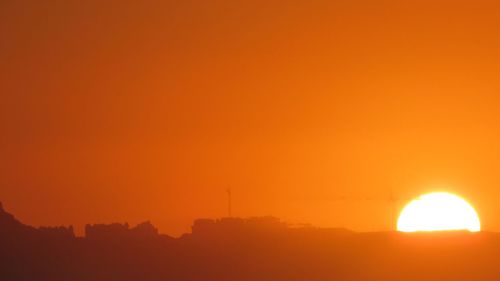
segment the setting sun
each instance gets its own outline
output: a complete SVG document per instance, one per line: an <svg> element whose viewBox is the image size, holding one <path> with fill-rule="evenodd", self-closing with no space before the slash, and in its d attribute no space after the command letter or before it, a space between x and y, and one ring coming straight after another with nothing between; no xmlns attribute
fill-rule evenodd
<svg viewBox="0 0 500 281"><path fill-rule="evenodd" d="M429 231L462 230L467 230L475 232L480 230L480 220L475 210L467 201L456 195L444 192L437 192L423 195L412 201L405 206L401 212L397 224L397 230L404 232Z"/></svg>

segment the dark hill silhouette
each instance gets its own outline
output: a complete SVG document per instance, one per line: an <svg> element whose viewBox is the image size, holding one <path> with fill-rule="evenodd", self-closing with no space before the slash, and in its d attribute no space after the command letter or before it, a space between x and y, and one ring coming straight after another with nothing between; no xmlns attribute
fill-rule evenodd
<svg viewBox="0 0 500 281"><path fill-rule="evenodd" d="M273 217L243 219L235 218L225 218L217 220L203 219L195 221L191 233L175 238L160 234L149 221L131 228L127 224L87 225L85 237L75 237L72 227L46 227L36 228L24 225L2 209L0 203L0 280L98 281L159 280L213 281L229 280L393 280L500 280L500 235L493 233L478 233L456 232L406 234L391 232L369 233L358 233L340 229L325 229L310 227L292 227Z"/></svg>

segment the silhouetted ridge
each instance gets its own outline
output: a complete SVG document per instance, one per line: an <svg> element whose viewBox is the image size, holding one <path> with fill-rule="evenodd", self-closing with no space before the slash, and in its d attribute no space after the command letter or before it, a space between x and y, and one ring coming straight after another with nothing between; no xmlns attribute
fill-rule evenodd
<svg viewBox="0 0 500 281"><path fill-rule="evenodd" d="M9 225L7 224L14 225L20 225L21 223L11 214L6 212L3 207L3 205L0 201L0 224Z"/></svg>
<svg viewBox="0 0 500 281"><path fill-rule="evenodd" d="M126 222L125 224L114 223L112 224L97 224L93 225L87 224L85 227L85 237L89 239L112 239L117 237L126 236L129 231L129 226Z"/></svg>
<svg viewBox="0 0 500 281"><path fill-rule="evenodd" d="M28 226L24 225L19 221L11 214L5 211L2 204L0 202L0 235L7 235L11 236L18 235L24 235L22 236L28 235L35 231L35 228Z"/></svg>
<svg viewBox="0 0 500 281"><path fill-rule="evenodd" d="M42 227L36 228L29 226L25 225L18 220L11 214L5 211L0 203L0 235L5 239L23 238L38 239L50 239L54 240L65 239L71 239L75 238L74 231L72 226L66 227L61 226L57 227Z"/></svg>
<svg viewBox="0 0 500 281"><path fill-rule="evenodd" d="M161 281L165 280L184 281L310 281L325 281L330 280L351 281L360 280L417 281L452 280L456 281L475 280L500 280L500 269L498 265L498 254L500 250L500 238L497 234L464 232L403 234L394 232L357 233L341 229L325 229L310 227L293 227L273 217L249 218L198 219L194 222L191 233L175 238L160 234L149 221L132 227L125 223L87 225L85 229L86 237L75 237L72 227L41 227L37 229L23 224L1 208L0 213L0 281Z"/></svg>
<svg viewBox="0 0 500 281"><path fill-rule="evenodd" d="M38 228L38 232L43 236L47 238L56 239L62 239L60 240L66 239L70 239L75 238L75 236L73 226L65 227L61 226L57 227L47 227L43 226Z"/></svg>
<svg viewBox="0 0 500 281"><path fill-rule="evenodd" d="M263 231L268 232L285 231L288 227L287 223L281 222L278 218L270 217L258 217L249 219L235 218L207 219L201 219L195 220L192 229L192 235L206 235L241 234Z"/></svg>
<svg viewBox="0 0 500 281"><path fill-rule="evenodd" d="M87 224L85 227L85 237L89 239L96 239L98 240L132 238L149 238L158 236L158 230L148 221L139 224L131 229L128 223L121 224L117 223L109 224L97 224L93 225Z"/></svg>

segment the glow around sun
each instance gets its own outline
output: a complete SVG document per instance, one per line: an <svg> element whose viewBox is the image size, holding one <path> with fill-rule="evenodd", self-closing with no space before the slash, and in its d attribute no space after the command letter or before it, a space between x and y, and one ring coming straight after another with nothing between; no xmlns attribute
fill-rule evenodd
<svg viewBox="0 0 500 281"><path fill-rule="evenodd" d="M423 195L413 200L404 207L399 216L397 224L397 230L404 232L429 231L467 230L473 232L480 231L480 220L475 210L467 201L456 195L444 192L436 192Z"/></svg>

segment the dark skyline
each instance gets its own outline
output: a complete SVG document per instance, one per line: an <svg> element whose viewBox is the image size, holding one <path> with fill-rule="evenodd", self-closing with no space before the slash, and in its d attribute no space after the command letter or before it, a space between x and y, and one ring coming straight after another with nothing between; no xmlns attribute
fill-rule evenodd
<svg viewBox="0 0 500 281"><path fill-rule="evenodd" d="M72 228L58 227L35 228L23 224L0 207L0 277L5 281L36 280L64 281L137 280L184 280L188 281L215 280L392 280L497 280L500 273L497 263L500 237L499 233L483 232L476 233L462 232L450 232L409 234L396 232L357 233L343 229L328 229L309 227L291 227L275 218L254 218L250 219L228 218L217 220L196 220L191 232L177 238L158 233L156 228L148 222L133 226L117 223L106 225L86 225L86 237L74 237Z"/></svg>

